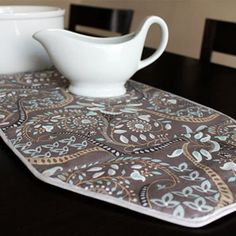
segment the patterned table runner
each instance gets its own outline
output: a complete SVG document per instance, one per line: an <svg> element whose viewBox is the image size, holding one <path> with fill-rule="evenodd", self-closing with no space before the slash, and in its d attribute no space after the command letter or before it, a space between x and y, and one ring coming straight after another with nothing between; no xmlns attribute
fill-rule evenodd
<svg viewBox="0 0 236 236"><path fill-rule="evenodd" d="M236 121L214 110L161 90L132 81L127 82L127 92L124 96L108 99L97 99L71 95L66 90L69 82L55 70L50 71L31 73L22 73L11 75L0 75L0 117L1 137L36 177L50 184L88 196L112 203L148 215L177 224L192 227L199 227L207 224L236 210Z"/></svg>

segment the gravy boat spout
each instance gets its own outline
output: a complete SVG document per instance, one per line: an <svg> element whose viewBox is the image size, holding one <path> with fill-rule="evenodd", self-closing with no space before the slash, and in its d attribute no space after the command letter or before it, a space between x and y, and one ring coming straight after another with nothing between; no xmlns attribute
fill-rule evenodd
<svg viewBox="0 0 236 236"><path fill-rule="evenodd" d="M138 31L133 33L122 36L105 38L93 37L58 29L48 29L40 31L34 34L33 37L43 45L47 51L55 66L64 76L70 80L69 92L78 95L93 97L107 97L120 96L126 93L125 85L126 81L137 71L154 62L164 51L168 40L168 31L167 26L163 20L156 16L151 16L146 19ZM141 60L141 56L148 29L154 23L159 25L162 33L161 42L158 49L147 59Z"/></svg>

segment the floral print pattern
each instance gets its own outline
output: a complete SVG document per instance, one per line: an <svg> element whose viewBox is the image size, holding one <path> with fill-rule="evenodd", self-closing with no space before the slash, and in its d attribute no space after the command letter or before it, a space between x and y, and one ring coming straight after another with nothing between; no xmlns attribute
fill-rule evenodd
<svg viewBox="0 0 236 236"><path fill-rule="evenodd" d="M192 221L210 215L236 202L236 122L232 119L206 107L201 106L169 93L132 81L127 81L127 92L124 96L107 99L91 98L73 95L67 92L68 81L54 69L45 72L27 73L21 73L13 75L0 75L0 125L3 137L9 141L14 149L43 177L69 186L73 189L80 189L112 199L114 203L122 201L126 204L132 204L143 209L149 209L156 212L157 218L159 211L177 219L185 219Z"/></svg>

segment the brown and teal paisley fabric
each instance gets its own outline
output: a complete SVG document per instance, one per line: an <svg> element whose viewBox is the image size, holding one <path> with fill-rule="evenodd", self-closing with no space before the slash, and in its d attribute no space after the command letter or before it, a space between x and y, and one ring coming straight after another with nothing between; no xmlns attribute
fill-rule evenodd
<svg viewBox="0 0 236 236"><path fill-rule="evenodd" d="M127 92L124 96L107 99L97 99L72 95L67 91L68 81L55 70L43 71L45 72L27 73L22 73L11 75L0 75L0 125L2 136L10 145L39 175L63 185L74 191L92 192L98 198L107 199L114 204L124 202L123 206L135 210L136 205L139 212L176 223L194 227L194 220L203 219L199 226L214 221L210 217L221 212L217 218L225 214L223 209L233 208L225 212L233 212L236 200L236 123L233 119L213 110L164 91L132 81L127 82Z"/></svg>

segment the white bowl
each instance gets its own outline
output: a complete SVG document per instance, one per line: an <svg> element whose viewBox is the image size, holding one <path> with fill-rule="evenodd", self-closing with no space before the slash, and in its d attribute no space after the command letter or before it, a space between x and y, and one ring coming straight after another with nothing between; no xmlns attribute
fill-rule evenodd
<svg viewBox="0 0 236 236"><path fill-rule="evenodd" d="M44 48L37 42L31 36L36 32L48 28L55 28L64 29L64 10L57 7L45 6L0 6L0 74L5 74L29 71L34 71L46 69L52 66L52 64Z"/></svg>

